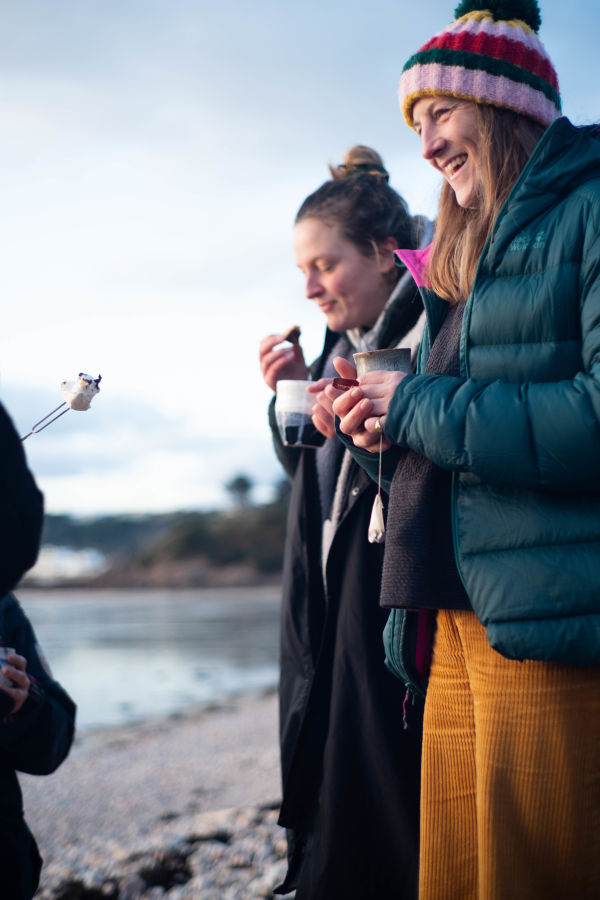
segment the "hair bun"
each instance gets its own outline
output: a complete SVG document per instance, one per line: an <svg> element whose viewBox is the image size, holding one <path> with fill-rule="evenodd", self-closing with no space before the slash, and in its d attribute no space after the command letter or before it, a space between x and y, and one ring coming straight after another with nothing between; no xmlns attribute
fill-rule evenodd
<svg viewBox="0 0 600 900"><path fill-rule="evenodd" d="M385 168L381 156L373 149L364 145L356 145L346 152L343 163L335 167L331 166L329 168L333 179L340 180L358 174L367 174L382 180L389 181L389 174Z"/></svg>

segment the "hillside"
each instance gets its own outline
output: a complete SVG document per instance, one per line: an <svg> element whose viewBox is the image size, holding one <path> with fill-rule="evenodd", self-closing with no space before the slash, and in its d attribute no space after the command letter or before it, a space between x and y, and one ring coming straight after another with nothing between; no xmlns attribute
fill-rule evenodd
<svg viewBox="0 0 600 900"><path fill-rule="evenodd" d="M46 517L43 535L43 548L68 548L75 551L97 551L105 559L101 571L85 576L52 579L51 584L103 587L175 586L186 587L219 584L254 584L278 579L281 570L289 489L287 482L281 482L274 502L258 505L249 502L249 491L233 492L236 502L232 510L181 512L157 515L110 516L83 520L63 515ZM41 583L34 570L28 583Z"/></svg>

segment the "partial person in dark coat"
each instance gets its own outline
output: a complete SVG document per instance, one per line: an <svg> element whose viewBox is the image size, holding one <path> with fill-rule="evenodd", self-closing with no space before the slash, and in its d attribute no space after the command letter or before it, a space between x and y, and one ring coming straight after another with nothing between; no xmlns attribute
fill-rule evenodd
<svg viewBox="0 0 600 900"><path fill-rule="evenodd" d="M306 280L306 293L324 312L328 325L323 352L310 368L306 366L300 345L281 347L283 335L270 335L260 344L261 369L266 382L274 391L279 379L315 379L313 421L324 437L318 450L283 447L271 405L270 421L277 453L292 482L285 555L281 639L280 724L283 799L279 823L288 829L289 870L278 894L296 889L296 900L368 900L385 896L416 898L418 847L418 809L422 711L418 704L408 711L408 730L403 729L404 687L385 669L381 635L387 614L378 606L382 556L380 544L368 543L368 530L376 489L335 436L331 406L322 391L335 374L331 360L340 355L350 359L353 351L391 347L418 342L422 304L408 273L394 266L393 251L405 241L416 248L430 241L432 226L422 217L411 218L401 197L390 186L380 156L368 148L357 147L348 153L344 164L331 172L333 177L305 200L297 216L294 237L295 258Z"/></svg>
<svg viewBox="0 0 600 900"><path fill-rule="evenodd" d="M53 771L67 754L73 737L74 705L45 667L31 626L15 598L8 593L35 562L39 549L43 519L43 497L28 469L22 443L8 414L0 404L0 647L8 648L1 670L5 681L0 686L0 897L10 900L30 900L38 886L41 861L35 842L23 818L22 799L16 770L43 775Z"/></svg>
<svg viewBox="0 0 600 900"><path fill-rule="evenodd" d="M65 758L70 748L74 734L75 706L69 696L53 678L30 623L14 595L10 594L0 599L0 646L14 650L6 658L6 663L2 668L2 676L9 681L0 685L0 896L9 900L30 900L37 889L42 862L34 839L24 819L21 793L17 771L41 776L53 772Z"/></svg>
<svg viewBox="0 0 600 900"><path fill-rule="evenodd" d="M0 597L15 587L25 572L35 564L39 548L43 519L43 497L27 467L22 443L9 416L0 403Z"/></svg>

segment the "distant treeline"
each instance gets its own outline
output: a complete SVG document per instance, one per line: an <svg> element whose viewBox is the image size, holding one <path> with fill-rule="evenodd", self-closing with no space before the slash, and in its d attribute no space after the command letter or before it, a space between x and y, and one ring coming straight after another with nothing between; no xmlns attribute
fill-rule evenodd
<svg viewBox="0 0 600 900"><path fill-rule="evenodd" d="M286 480L278 485L275 498L271 503L258 505L251 502L252 483L244 476L239 476L227 485L235 505L229 510L186 512L151 515L124 515L82 519L64 515L46 515L42 542L47 545L97 549L115 563L149 567L163 563L172 563L201 558L205 559L215 568L241 564L252 567L255 571L266 574L276 573L281 569L289 487Z"/></svg>

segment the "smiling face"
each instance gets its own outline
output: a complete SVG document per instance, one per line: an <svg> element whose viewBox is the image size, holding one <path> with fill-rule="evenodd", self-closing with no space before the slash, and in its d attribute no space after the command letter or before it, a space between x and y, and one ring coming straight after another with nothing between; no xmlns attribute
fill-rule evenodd
<svg viewBox="0 0 600 900"><path fill-rule="evenodd" d="M373 326L386 302L391 290L390 276L394 269L393 250L396 244L393 239L386 240L377 255L367 256L360 252L356 245L344 237L339 226L314 218L303 218L295 226L293 243L296 262L304 276L306 296L316 302L326 317L329 328L336 332L342 332L352 328Z"/></svg>
<svg viewBox="0 0 600 900"><path fill-rule="evenodd" d="M477 206L480 187L478 152L481 141L476 104L442 95L422 98L415 103L412 112L413 127L421 139L423 157L442 173L453 190L458 204L465 209Z"/></svg>

